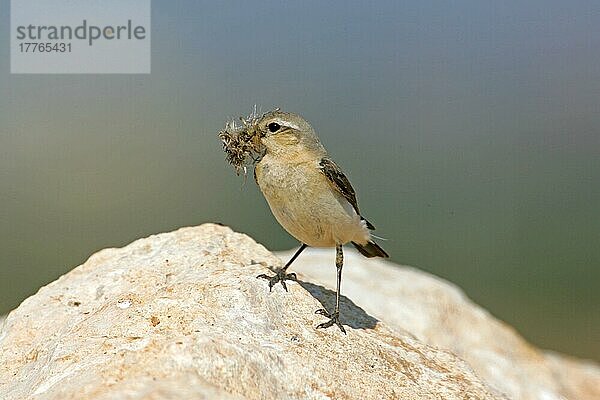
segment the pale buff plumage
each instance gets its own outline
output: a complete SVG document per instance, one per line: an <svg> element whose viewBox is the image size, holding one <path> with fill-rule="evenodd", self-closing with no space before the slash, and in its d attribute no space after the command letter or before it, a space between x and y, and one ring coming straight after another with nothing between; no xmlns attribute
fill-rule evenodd
<svg viewBox="0 0 600 400"><path fill-rule="evenodd" d="M351 242L364 245L370 242L371 236L367 225L348 200L336 188L323 172L319 161L328 156L311 125L299 115L276 111L264 115L256 124L261 136L261 142L265 149L265 154L255 167L255 178L271 209L278 222L293 236L301 242L314 247L330 247ZM270 132L269 127L274 122L282 128L275 132Z"/></svg>
<svg viewBox="0 0 600 400"><path fill-rule="evenodd" d="M256 180L276 219L291 235L301 242L314 247L333 247L337 244L345 244L353 241L360 244L366 244L371 238L365 222L354 210L352 206L342 195L335 191L319 167L319 161L324 154L313 154L305 152L288 154L284 156L274 156L267 153L255 167Z"/></svg>
<svg viewBox="0 0 600 400"><path fill-rule="evenodd" d="M388 257L387 253L372 240L370 230L375 228L360 215L354 189L339 167L329 158L310 124L298 115L275 110L260 117L253 113L248 119L242 119L243 126L227 125L225 130L220 133L228 159L240 171L250 151L261 155L255 160L254 176L276 219L289 233L302 243L295 255L273 276L262 274L257 277L269 280L270 289L279 281L287 291L285 281L296 278L295 274L285 272L290 265L307 246L318 247L335 247L337 276L335 309L332 313L323 308L315 312L328 317L329 321L319 324L316 328L326 328L336 324L344 334L345 330L339 319L341 278L343 263L343 245L350 242L366 257Z"/></svg>

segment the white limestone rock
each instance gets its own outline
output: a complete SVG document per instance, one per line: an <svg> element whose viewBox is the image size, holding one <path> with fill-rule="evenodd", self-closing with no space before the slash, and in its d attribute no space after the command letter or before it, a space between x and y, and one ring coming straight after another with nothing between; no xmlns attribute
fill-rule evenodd
<svg viewBox="0 0 600 400"><path fill-rule="evenodd" d="M480 379L467 363L452 353L459 352L451 339L444 350L433 332L442 312L434 308L447 298L447 310L465 306L449 314L448 318L465 318L465 323L482 330L477 341L458 328L451 335L466 334L464 346L477 345L485 355L496 338L485 338L487 324L500 324L468 301L454 288L424 273L348 256L343 292L353 300L342 298L342 317L349 335L345 336L335 327L324 330L313 329L324 317L313 314L316 309L333 304L333 292L302 273L298 283L289 283L287 294L279 284L269 293L267 282L255 276L269 271L265 267L282 265L280 260L246 236L211 223L141 239L121 249L105 249L93 255L88 261L42 289L9 314L0 332L0 399L257 399L395 398L418 399L503 399L504 386ZM592 365L583 373L578 362L546 388L551 396L562 380L587 384L598 378L598 368ZM299 259L298 268L320 256L319 264L305 271L333 275L333 254L316 252ZM372 284L377 292L365 293L373 299L382 295L377 313L370 311L377 303L351 294L355 287ZM365 278L373 268L387 271L394 279L410 272L412 280L388 282L386 276ZM541 355L556 372L565 364L559 357ZM505 348L507 361L522 349ZM363 270L362 282L354 282L353 274ZM497 370L514 369L515 365L497 364ZM419 301L430 296L437 297L419 306ZM413 292L416 298L401 304ZM466 358L477 348L461 353ZM520 346L519 340L502 342ZM382 294L383 288L391 291L390 297ZM460 326L459 320L447 326Z"/></svg>

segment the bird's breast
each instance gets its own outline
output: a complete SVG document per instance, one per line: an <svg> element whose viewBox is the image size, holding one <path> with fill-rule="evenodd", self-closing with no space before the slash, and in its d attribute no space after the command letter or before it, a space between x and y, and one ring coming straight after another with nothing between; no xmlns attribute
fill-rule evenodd
<svg viewBox="0 0 600 400"><path fill-rule="evenodd" d="M265 156L256 166L256 180L261 190L268 200L272 198L285 197L292 194L300 194L304 193L311 188L310 183L315 177L313 176L316 171L316 165L311 168L303 163L288 163L275 160L273 158Z"/></svg>

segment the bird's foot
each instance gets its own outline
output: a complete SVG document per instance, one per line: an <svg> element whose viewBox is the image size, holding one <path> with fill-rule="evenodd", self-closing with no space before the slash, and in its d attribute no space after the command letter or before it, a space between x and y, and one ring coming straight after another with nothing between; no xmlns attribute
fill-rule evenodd
<svg viewBox="0 0 600 400"><path fill-rule="evenodd" d="M280 269L276 271L276 276L269 276L265 274L258 275L257 278L265 279L269 281L269 288L271 292L273 287L276 283L280 282L284 289L288 291L285 281L290 280L296 281L297 277L295 273L291 273L287 274L284 269Z"/></svg>
<svg viewBox="0 0 600 400"><path fill-rule="evenodd" d="M325 309L320 309L315 312L315 313L326 317L329 318L329 321L320 324L315 328L319 329L324 328L328 328L334 325L334 324L338 326L341 331L345 334L346 334L345 328L344 328L339 319L339 312L335 311L332 315Z"/></svg>

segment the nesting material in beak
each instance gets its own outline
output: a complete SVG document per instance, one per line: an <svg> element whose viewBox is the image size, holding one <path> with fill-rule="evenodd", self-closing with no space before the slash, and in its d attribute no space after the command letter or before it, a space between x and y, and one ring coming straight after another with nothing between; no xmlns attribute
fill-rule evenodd
<svg viewBox="0 0 600 400"><path fill-rule="evenodd" d="M261 137L262 133L259 128L259 121L267 114L259 115L255 108L249 116L239 118L241 125L235 121L226 122L225 129L219 132L219 137L223 144L223 148L226 155L226 159L235 169L238 176L243 169L245 176L247 173L247 165L253 165L259 161L264 154L264 147L261 142Z"/></svg>

